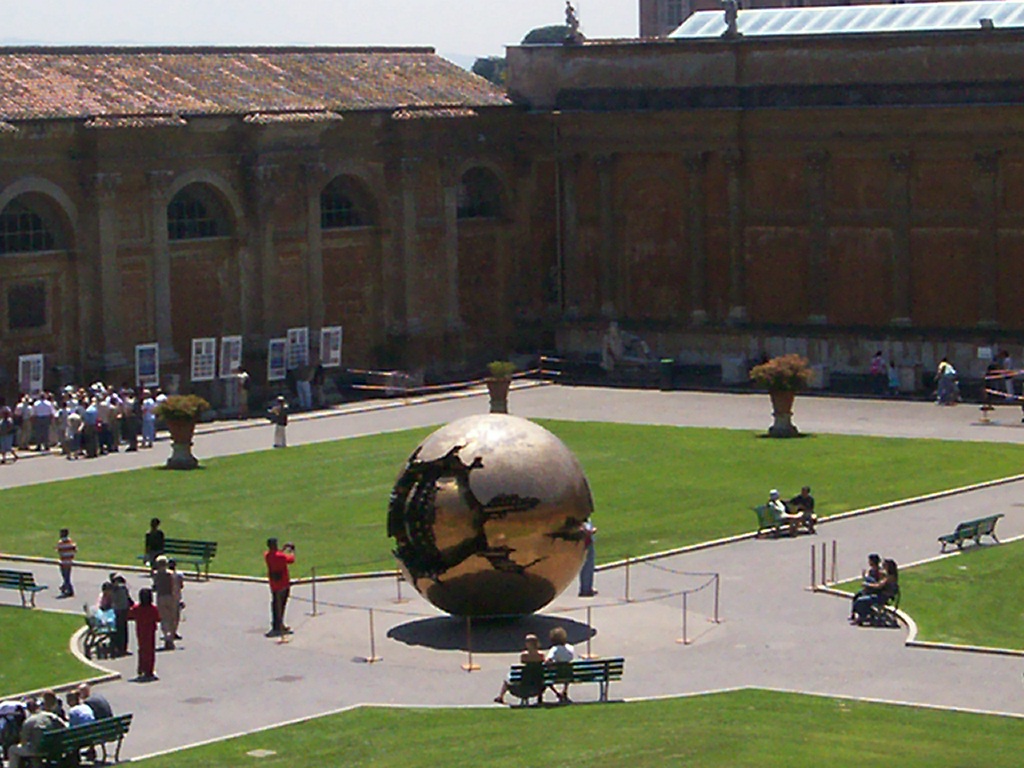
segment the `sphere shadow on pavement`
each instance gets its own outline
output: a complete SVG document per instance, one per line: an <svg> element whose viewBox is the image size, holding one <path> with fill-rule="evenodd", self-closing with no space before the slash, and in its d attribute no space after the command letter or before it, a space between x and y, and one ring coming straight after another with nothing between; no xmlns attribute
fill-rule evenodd
<svg viewBox="0 0 1024 768"><path fill-rule="evenodd" d="M572 619L534 614L520 617L474 618L471 624L471 639L473 652L488 653L509 653L522 650L525 634L535 634L541 641L542 646L546 646L549 632L559 625L566 630L570 643L584 643L587 639L596 636L596 630ZM466 619L461 617L436 617L411 622L393 627L387 633L388 638L413 646L420 646L437 650L454 650L467 651L467 628Z"/></svg>

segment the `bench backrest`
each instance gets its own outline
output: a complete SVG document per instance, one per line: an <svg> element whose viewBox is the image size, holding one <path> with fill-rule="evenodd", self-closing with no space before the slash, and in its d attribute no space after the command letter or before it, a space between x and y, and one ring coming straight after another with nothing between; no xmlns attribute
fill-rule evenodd
<svg viewBox="0 0 1024 768"><path fill-rule="evenodd" d="M120 740L128 732L133 715L129 713L109 718L99 719L93 722L61 729L47 731L42 734L40 749L45 755L60 755L77 748Z"/></svg>
<svg viewBox="0 0 1024 768"><path fill-rule="evenodd" d="M548 664L544 666L544 678L545 684L551 684L565 682L592 682L621 680L624 669L624 658L619 658L580 660L558 664ZM523 678L525 666L520 664L511 666L509 681L515 683L520 682Z"/></svg>
<svg viewBox="0 0 1024 768"><path fill-rule="evenodd" d="M182 555L209 559L215 556L217 548L217 542L167 538L164 543L164 554L169 555Z"/></svg>
<svg viewBox="0 0 1024 768"><path fill-rule="evenodd" d="M759 528L762 528L774 525L778 522L778 517L773 509L767 505L762 505L754 508L754 510L757 515Z"/></svg>
<svg viewBox="0 0 1024 768"><path fill-rule="evenodd" d="M30 589L36 586L33 573L10 570L0 570L0 586L9 588Z"/></svg>
<svg viewBox="0 0 1024 768"><path fill-rule="evenodd" d="M979 535L989 535L993 533L998 519L1004 515L998 514L974 521L978 524L977 530Z"/></svg>
<svg viewBox="0 0 1024 768"><path fill-rule="evenodd" d="M972 538L977 534L980 521L976 520L959 523L955 531L954 536L961 539Z"/></svg>

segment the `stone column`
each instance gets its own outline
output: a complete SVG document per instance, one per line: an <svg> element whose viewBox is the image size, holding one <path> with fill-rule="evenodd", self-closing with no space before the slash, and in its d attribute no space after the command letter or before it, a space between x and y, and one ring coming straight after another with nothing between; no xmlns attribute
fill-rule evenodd
<svg viewBox="0 0 1024 768"><path fill-rule="evenodd" d="M733 323L741 323L747 321L747 310L745 304L745 204L742 172L744 159L740 150L727 150L723 155L727 176L728 218L728 227L730 278L729 300L730 304L729 321Z"/></svg>
<svg viewBox="0 0 1024 768"><path fill-rule="evenodd" d="M684 157L684 164L687 171L688 197L687 226L687 246L690 257L690 285L691 321L694 326L700 326L706 324L708 317L706 301L708 287L707 283L706 216L705 182L707 161L707 152L700 152Z"/></svg>
<svg viewBox="0 0 1024 768"><path fill-rule="evenodd" d="M102 344L104 368L109 370L129 365L125 355L125 341L121 319L122 315L121 288L117 259L118 229L117 206L117 191L123 181L120 173L98 173L93 176L97 202L98 240L100 267L101 307L103 340Z"/></svg>
<svg viewBox="0 0 1024 768"><path fill-rule="evenodd" d="M898 326L911 326L910 253L911 199L910 172L912 164L912 154L908 151L894 151L889 154L889 162L892 170L889 186L889 207L891 212L892 244L892 287L891 324Z"/></svg>
<svg viewBox="0 0 1024 768"><path fill-rule="evenodd" d="M178 352L173 348L169 245L167 212L170 201L168 192L174 177L174 172L165 170L147 172L152 204L152 262L150 288L151 302L156 340L160 346L160 365L176 362L180 359Z"/></svg>
<svg viewBox="0 0 1024 768"><path fill-rule="evenodd" d="M325 314L323 250L321 216L321 194L328 180L326 164L319 162L311 162L303 165L303 180L305 185L307 218L307 250L306 254L308 307L307 324L310 328L311 340L319 341L319 333L324 323Z"/></svg>
<svg viewBox="0 0 1024 768"><path fill-rule="evenodd" d="M809 289L806 296L808 313L807 323L823 325L827 323L828 291L828 237L829 231L827 213L827 176L829 157L827 151L817 151L806 154L805 170L807 185L807 210L809 222L809 248L808 281Z"/></svg>
<svg viewBox="0 0 1024 768"><path fill-rule="evenodd" d="M990 150L974 154L976 173L974 183L977 215L978 237L977 267L978 273L979 306L978 325L982 328L994 328L998 326L998 300L997 296L999 255L998 250L998 177L1000 150Z"/></svg>
<svg viewBox="0 0 1024 768"><path fill-rule="evenodd" d="M613 183L616 160L616 155L599 155L595 159L598 177L599 220L600 224L601 240L598 253L599 265L600 312L603 317L613 319L620 313L627 313L629 309L629 285L630 277L628 267L620 263L621 256L616 242L615 227L614 187Z"/></svg>

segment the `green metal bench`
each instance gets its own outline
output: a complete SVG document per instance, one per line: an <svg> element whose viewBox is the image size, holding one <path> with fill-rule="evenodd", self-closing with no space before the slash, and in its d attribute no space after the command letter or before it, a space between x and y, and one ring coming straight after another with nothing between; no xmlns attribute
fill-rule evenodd
<svg viewBox="0 0 1024 768"><path fill-rule="evenodd" d="M609 682L621 680L624 672L624 657L604 659L576 660L564 663L543 665L543 682L538 686L536 681L524 680L524 670L529 675L526 665L521 664L513 665L510 669L509 681L513 694L520 698L520 703L525 704L531 698L536 696L539 704L546 689L556 684L568 683L572 684L587 683L598 683L600 692L599 697L602 702L608 701Z"/></svg>
<svg viewBox="0 0 1024 768"><path fill-rule="evenodd" d="M187 563L195 567L197 581L203 574L208 581L210 562L217 552L217 542L208 541L166 538L164 542L164 555L180 564ZM138 559L145 561L146 555L139 555Z"/></svg>
<svg viewBox="0 0 1024 768"><path fill-rule="evenodd" d="M85 749L99 747L103 754L103 763L108 762L107 744L116 743L114 761L119 762L122 742L129 729L133 715L130 713L109 718L99 719L93 722L61 729L45 731L42 735L40 743L40 754L44 766L76 766L80 764L80 752Z"/></svg>
<svg viewBox="0 0 1024 768"><path fill-rule="evenodd" d="M1002 513L959 523L953 533L938 537L938 541L942 544L942 552L946 552L946 546L955 544L958 549L962 549L963 543L968 540L972 540L978 545L982 536L989 536L999 544L999 541L995 533L995 527L998 519L1004 516Z"/></svg>
<svg viewBox="0 0 1024 768"><path fill-rule="evenodd" d="M1 569L0 574L0 588L19 590L23 607L35 607L35 594L48 588L44 585L37 585L33 573L29 572ZM26 593L30 599L29 603L26 602Z"/></svg>

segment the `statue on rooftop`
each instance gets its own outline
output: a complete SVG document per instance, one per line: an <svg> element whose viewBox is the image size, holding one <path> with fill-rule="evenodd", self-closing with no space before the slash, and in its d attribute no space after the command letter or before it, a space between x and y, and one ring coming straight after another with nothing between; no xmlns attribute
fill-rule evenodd
<svg viewBox="0 0 1024 768"><path fill-rule="evenodd" d="M581 44L585 38L580 31L580 23L577 13L570 0L566 0L565 15L567 29L565 39L565 44Z"/></svg>

